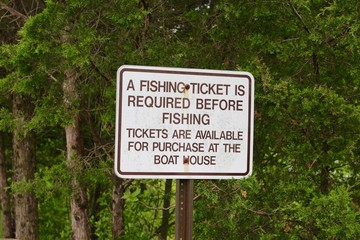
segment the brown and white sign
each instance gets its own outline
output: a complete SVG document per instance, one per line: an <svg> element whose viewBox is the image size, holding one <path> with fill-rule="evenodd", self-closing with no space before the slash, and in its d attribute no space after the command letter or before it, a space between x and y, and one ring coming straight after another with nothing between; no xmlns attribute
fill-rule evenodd
<svg viewBox="0 0 360 240"><path fill-rule="evenodd" d="M161 178L184 179L219 179L240 178L248 176L252 173L253 127L254 97L254 77L248 72L156 67L134 66L125 66L119 68L117 74L117 108L115 158L115 173L121 178Z"/></svg>

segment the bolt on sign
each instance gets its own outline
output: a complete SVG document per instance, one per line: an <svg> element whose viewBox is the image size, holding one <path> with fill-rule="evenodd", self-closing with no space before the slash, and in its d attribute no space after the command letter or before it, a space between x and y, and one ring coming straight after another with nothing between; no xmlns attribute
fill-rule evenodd
<svg viewBox="0 0 360 240"><path fill-rule="evenodd" d="M122 178L161 178L184 179L220 179L241 178L251 175L252 169L254 93L254 78L249 72L208 70L181 68L149 67L124 65L117 70L117 107L115 157L115 174Z"/></svg>

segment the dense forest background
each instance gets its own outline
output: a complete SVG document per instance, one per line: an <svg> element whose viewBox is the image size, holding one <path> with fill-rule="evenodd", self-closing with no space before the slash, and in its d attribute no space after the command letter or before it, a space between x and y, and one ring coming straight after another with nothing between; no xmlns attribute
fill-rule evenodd
<svg viewBox="0 0 360 240"><path fill-rule="evenodd" d="M360 0L306 0L182 0L1 0L0 5L0 177L1 225L0 236L24 239L174 239L174 209L175 183L171 180L136 180L115 178L113 172L115 121L116 69L124 64L250 71L256 79L255 101L254 174L245 180L195 180L193 239L360 239Z"/></svg>

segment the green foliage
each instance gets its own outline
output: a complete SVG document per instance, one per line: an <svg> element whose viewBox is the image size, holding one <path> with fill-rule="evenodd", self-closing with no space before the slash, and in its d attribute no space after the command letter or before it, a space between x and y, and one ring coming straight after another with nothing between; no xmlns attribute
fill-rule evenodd
<svg viewBox="0 0 360 240"><path fill-rule="evenodd" d="M245 239L253 239L258 233L262 231L262 217L267 218L268 214L265 209L258 210L253 208L255 203L253 199L262 194L260 186L255 177L251 177L245 180L200 181L196 183L196 190L198 197L195 202L194 239L217 239L221 238L232 239L238 239L241 237ZM258 213L258 215L253 214Z"/></svg>
<svg viewBox="0 0 360 240"><path fill-rule="evenodd" d="M256 182L251 178L243 181L222 181L202 182L197 184L197 190L199 197L195 202L195 222L200 224L194 224L194 237L200 239L217 239L222 236L228 239L252 239L256 238L267 239L335 239L343 238L348 239L357 239L359 235L359 213L354 207L352 198L348 189L341 186L331 191L328 195L316 194L313 190L309 192L308 187L303 184L307 181L295 179L298 186L288 182L269 186ZM299 198L300 194L304 197Z"/></svg>
<svg viewBox="0 0 360 240"><path fill-rule="evenodd" d="M18 33L20 40L12 44L0 44L0 130L10 132L20 121L12 116L11 94L29 95L34 105L34 115L23 126L26 131L34 131L37 135L37 172L34 180L20 182L11 185L13 192L35 191L39 204L40 239L69 239L71 235L69 200L71 192L71 178L75 176L87 190L92 233L95 239L112 239L112 162L115 121L116 88L115 73L119 65L130 64L206 68L250 71L256 78L254 161L254 176L244 180L200 180L195 182L194 239L359 239L360 171L360 95L360 44L359 1L309 1L301 0L279 1L137 1L47 0L44 9L28 19ZM164 180L135 180L128 186L122 198L125 202L125 235L120 239L157 239L160 227L164 193ZM85 156L70 170L65 163L66 142L63 127L71 123L73 113L80 113ZM76 89L80 100L65 106L62 86L68 69L73 69L77 77ZM174 188L172 192L169 238L174 237Z"/></svg>
<svg viewBox="0 0 360 240"><path fill-rule="evenodd" d="M126 227L125 228L126 234L119 239L158 239L158 233L161 222L163 203L163 191L164 187L165 181L161 180L136 180L125 193L123 197L126 201L125 210ZM172 200L170 206L170 212L174 213L174 204L175 191L173 188L172 195ZM173 239L174 229L169 229L169 238ZM174 226L174 217L173 214L170 220L170 226Z"/></svg>
<svg viewBox="0 0 360 240"><path fill-rule="evenodd" d="M71 238L71 220L69 214L70 210L69 205L69 198L67 192L59 192L55 193L48 194L46 198L42 198L38 207L39 215L39 234L45 239L67 239Z"/></svg>
<svg viewBox="0 0 360 240"><path fill-rule="evenodd" d="M305 206L298 202L294 202L288 207L289 212L295 219L289 219L288 228L289 232L295 231L297 236L304 238L327 239L337 239L341 238L348 239L356 239L360 236L359 223L360 213L353 208L352 199L348 190L345 187L341 186L330 191L328 195L321 195L313 198L309 204Z"/></svg>
<svg viewBox="0 0 360 240"><path fill-rule="evenodd" d="M101 210L96 217L96 221L94 215L91 219L92 223L95 229L95 236L99 239L112 239L112 211L111 206L109 203L109 199L111 199L111 196L110 191L105 191L102 196L98 199L98 203L99 205L102 209Z"/></svg>
<svg viewBox="0 0 360 240"><path fill-rule="evenodd" d="M6 131L11 131L13 128L15 123L14 122L14 118L12 114L12 113L9 112L9 110L3 107L4 108L0 108L0 130L5 132Z"/></svg>

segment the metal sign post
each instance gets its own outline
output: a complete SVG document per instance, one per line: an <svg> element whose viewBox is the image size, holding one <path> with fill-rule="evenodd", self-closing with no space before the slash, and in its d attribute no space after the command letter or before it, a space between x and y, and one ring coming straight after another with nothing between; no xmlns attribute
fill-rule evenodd
<svg viewBox="0 0 360 240"><path fill-rule="evenodd" d="M187 179L181 179L177 180L176 191L176 203L175 236L175 240L192 240L193 212L193 180Z"/></svg>
<svg viewBox="0 0 360 240"><path fill-rule="evenodd" d="M116 126L114 171L119 178L150 179L156 178L169 179L177 179L175 235L176 240L190 240L192 236L193 214L193 179L240 179L251 175L252 171L253 145L254 97L255 81L251 73L238 71L209 70L203 69L157 67L125 65L118 69L117 74Z"/></svg>

